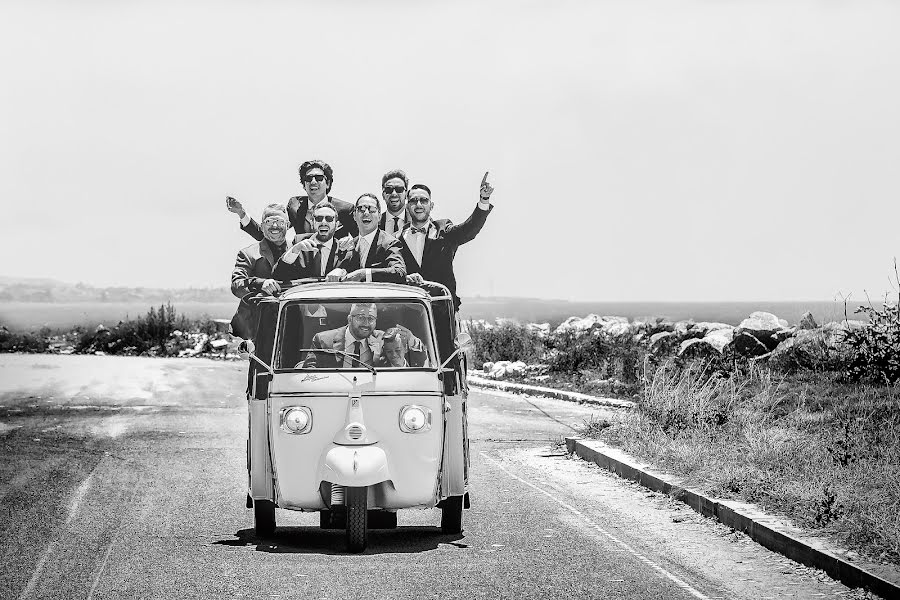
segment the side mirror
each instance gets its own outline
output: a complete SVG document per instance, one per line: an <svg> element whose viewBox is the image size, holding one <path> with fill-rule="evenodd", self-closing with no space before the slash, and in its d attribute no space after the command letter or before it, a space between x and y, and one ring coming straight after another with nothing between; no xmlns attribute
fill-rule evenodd
<svg viewBox="0 0 900 600"><path fill-rule="evenodd" d="M456 337L456 345L460 350L467 351L471 349L473 344L472 340L471 335L465 332L459 332Z"/></svg>
<svg viewBox="0 0 900 600"><path fill-rule="evenodd" d="M255 354L255 343L251 340L244 340L239 343L238 347L238 351L239 355L242 359L249 359L251 354Z"/></svg>
<svg viewBox="0 0 900 600"><path fill-rule="evenodd" d="M238 352L242 359L246 359L248 358L259 364L262 368L270 374L274 376L274 371L271 366L267 364L255 355L255 343L251 340L242 340L238 346Z"/></svg>

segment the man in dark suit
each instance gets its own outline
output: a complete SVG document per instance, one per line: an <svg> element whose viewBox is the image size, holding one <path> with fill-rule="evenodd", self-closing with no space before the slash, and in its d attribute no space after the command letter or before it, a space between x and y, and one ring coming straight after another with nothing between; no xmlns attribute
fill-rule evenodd
<svg viewBox="0 0 900 600"><path fill-rule="evenodd" d="M376 196L367 193L360 196L355 203L355 219L360 234L353 239L353 248L338 264L334 271L328 274L328 281L368 281L402 283L406 281L406 269L402 253L402 243L378 228L379 203Z"/></svg>
<svg viewBox="0 0 900 600"><path fill-rule="evenodd" d="M286 232L288 225L287 214L284 206L279 204L271 204L264 209L262 216L262 233L265 239L244 248L238 252L231 280L231 291L238 298L262 293L271 295L281 290L280 286L272 276L274 266L286 250ZM231 322L233 334L246 339L255 337L258 316L256 307L242 300Z"/></svg>
<svg viewBox="0 0 900 600"><path fill-rule="evenodd" d="M295 234L310 233L315 232L316 227L311 210L320 202L327 199L334 205L338 218L338 226L335 236L339 238L357 235L357 227L354 220L353 205L349 203L329 195L333 182L333 170L329 164L319 160L309 160L300 165L298 171L307 195L291 197L286 206L290 224L294 229ZM226 197L226 206L229 211L237 214L240 218L241 228L257 240L263 240L263 234L258 224L246 214L240 202L231 197Z"/></svg>
<svg viewBox="0 0 900 600"><path fill-rule="evenodd" d="M359 303L351 306L346 326L318 333L312 339L311 348L328 350L330 352L309 352L301 364L302 368L350 368L359 367L361 362L371 366L382 362L383 331L376 329L377 309L375 304L367 303Z"/></svg>
<svg viewBox="0 0 900 600"><path fill-rule="evenodd" d="M273 269L273 278L280 281L313 277L323 277L330 273L349 251L349 247L342 249L334 237L337 224L337 211L329 201L323 200L314 208L313 217L317 228L315 235L301 234L295 237L293 246L286 251Z"/></svg>
<svg viewBox="0 0 900 600"><path fill-rule="evenodd" d="M382 215L379 225L380 229L393 236L399 238L402 231L409 223L407 208L408 178L405 172L401 170L392 170L384 174L382 178L382 196L386 207L386 211Z"/></svg>
<svg viewBox="0 0 900 600"><path fill-rule="evenodd" d="M490 203L490 197L494 189L487 180L488 174L486 172L481 184L479 201L474 211L467 220L457 226L447 219L432 220L431 214L434 204L431 198L431 191L426 185L418 184L410 188L407 201L411 222L409 227L402 232L401 236L403 255L408 274L406 278L407 283L419 285L426 280L443 284L451 291L457 311L461 303L456 293L456 280L453 268L453 261L459 246L473 240L483 227L493 207Z"/></svg>

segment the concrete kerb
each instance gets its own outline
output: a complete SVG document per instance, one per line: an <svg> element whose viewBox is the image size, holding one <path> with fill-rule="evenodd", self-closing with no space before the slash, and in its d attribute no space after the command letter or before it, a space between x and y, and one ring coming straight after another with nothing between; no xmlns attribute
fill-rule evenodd
<svg viewBox="0 0 900 600"><path fill-rule="evenodd" d="M597 441L566 437L566 443L568 452L654 491L666 494L686 504L702 515L714 518L732 529L742 532L761 545L807 566L819 569L848 586L865 588L885 598L900 598L900 572L888 567L843 557L824 540L807 536L798 528L761 512L751 504L715 499L684 487L676 477L655 473L645 466L637 464L626 454Z"/></svg>
<svg viewBox="0 0 900 600"><path fill-rule="evenodd" d="M564 391L538 386L488 379L468 374L467 380L470 385L506 391L525 393L532 395L551 397L568 401L621 408L634 408L634 402L610 398L597 397L575 392Z"/></svg>

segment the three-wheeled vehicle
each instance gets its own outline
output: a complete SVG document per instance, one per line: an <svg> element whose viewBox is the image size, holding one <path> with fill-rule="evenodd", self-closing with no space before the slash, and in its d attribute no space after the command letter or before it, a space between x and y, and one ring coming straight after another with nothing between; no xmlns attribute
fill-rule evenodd
<svg viewBox="0 0 900 600"><path fill-rule="evenodd" d="M348 551L359 552L366 548L368 528L396 528L398 508L440 508L443 533L461 533L463 508L469 508L468 485L469 450L466 408L467 393L465 348L470 343L467 333L458 333L452 297L444 285L429 283L426 288L382 283L296 283L278 297L258 297L252 300L259 307L256 339L242 343L242 354L251 359L248 389L249 424L247 458L249 480L248 505L254 512L257 536L273 535L276 524L276 508L319 512L322 528L345 528ZM399 333L404 340L402 359L388 332ZM368 348L361 353L354 341L362 330Z"/></svg>

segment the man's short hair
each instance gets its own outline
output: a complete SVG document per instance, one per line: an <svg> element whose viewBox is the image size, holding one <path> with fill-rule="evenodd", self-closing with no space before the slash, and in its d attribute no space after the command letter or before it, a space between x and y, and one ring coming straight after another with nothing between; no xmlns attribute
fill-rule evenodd
<svg viewBox="0 0 900 600"><path fill-rule="evenodd" d="M288 218L287 211L285 205L276 203L274 203L266 206L263 211L262 216L262 221L270 215L275 215L283 217L286 221Z"/></svg>
<svg viewBox="0 0 900 600"><path fill-rule="evenodd" d="M388 329L383 335L383 341L385 344L399 342L403 348L408 348L408 342L402 328L394 326Z"/></svg>
<svg viewBox="0 0 900 600"><path fill-rule="evenodd" d="M359 206L360 201L364 198L371 198L379 209L379 211L381 206L379 198L375 195L367 192L360 195L355 202L355 206Z"/></svg>
<svg viewBox="0 0 900 600"><path fill-rule="evenodd" d="M415 184L409 190L410 194L413 190L420 189L421 189L427 192L429 199L433 196L430 189L427 185L423 184Z"/></svg>
<svg viewBox="0 0 900 600"><path fill-rule="evenodd" d="M334 205L331 201L327 199L323 199L314 206L313 210L313 214L321 208L327 208L332 210L337 215L337 211Z"/></svg>
<svg viewBox="0 0 900 600"><path fill-rule="evenodd" d="M354 310L358 309L364 309L367 313L371 310L377 312L377 308L376 304L372 303L352 303L350 309L350 314L353 314Z"/></svg>
<svg viewBox="0 0 900 600"><path fill-rule="evenodd" d="M407 175L403 170L395 169L397 170L391 170L385 173L382 177L382 189L388 180L395 178L399 178L403 180L405 186L408 187L409 183Z"/></svg>
<svg viewBox="0 0 900 600"><path fill-rule="evenodd" d="M308 171L314 168L320 168L323 172L326 182L326 193L329 193L331 189L333 181L333 171L331 166L327 163L319 159L307 160L299 166L298 172L301 179L304 183Z"/></svg>

